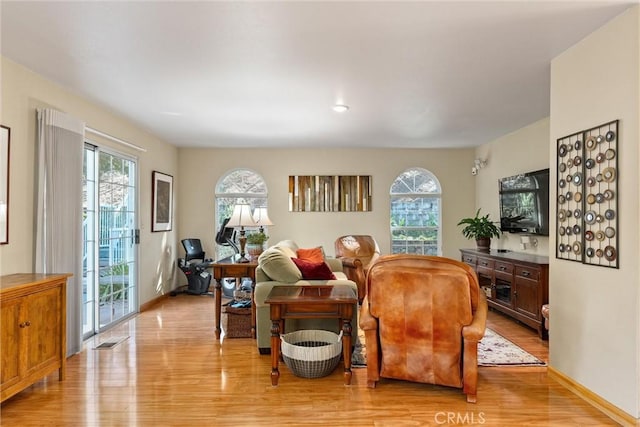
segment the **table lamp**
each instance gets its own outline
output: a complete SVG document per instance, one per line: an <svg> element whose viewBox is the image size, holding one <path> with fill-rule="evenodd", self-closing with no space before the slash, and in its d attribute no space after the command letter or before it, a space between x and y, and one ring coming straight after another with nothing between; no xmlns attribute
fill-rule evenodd
<svg viewBox="0 0 640 427"><path fill-rule="evenodd" d="M249 204L236 204L231 217L226 227L240 227L240 233L239 239L240 247L240 257L238 262L244 263L250 261L245 256L245 251L246 239L244 227L254 227L258 225L255 221L251 213L251 208Z"/></svg>
<svg viewBox="0 0 640 427"><path fill-rule="evenodd" d="M264 227L274 225L271 221L268 216L267 207L259 207L254 210L253 217L256 223L259 227L259 231L264 234Z"/></svg>

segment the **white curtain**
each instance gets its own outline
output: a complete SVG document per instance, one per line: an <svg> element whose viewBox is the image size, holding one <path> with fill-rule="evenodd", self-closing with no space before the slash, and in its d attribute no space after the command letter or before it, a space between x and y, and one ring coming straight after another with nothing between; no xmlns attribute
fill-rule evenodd
<svg viewBox="0 0 640 427"><path fill-rule="evenodd" d="M38 124L38 181L35 271L39 273L69 273L74 274L67 281L67 356L77 353L81 350L82 341L82 188L84 133L85 123L64 113L49 109L37 110Z"/></svg>

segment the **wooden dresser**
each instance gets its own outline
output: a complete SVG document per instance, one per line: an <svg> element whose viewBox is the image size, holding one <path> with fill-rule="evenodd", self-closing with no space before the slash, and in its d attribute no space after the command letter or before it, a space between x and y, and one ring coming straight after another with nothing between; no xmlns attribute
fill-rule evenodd
<svg viewBox="0 0 640 427"><path fill-rule="evenodd" d="M537 330L541 338L547 339L547 332L541 312L542 305L548 303L548 257L514 252L500 252L493 250L486 252L473 249L461 249L462 261L473 267L477 274L480 286L486 295L489 306L516 319L521 322Z"/></svg>
<svg viewBox="0 0 640 427"><path fill-rule="evenodd" d="M0 401L4 401L58 369L60 381L64 379L66 360L66 282L70 274L13 274L0 277L0 321L2 326L0 332L1 363L0 368Z"/></svg>

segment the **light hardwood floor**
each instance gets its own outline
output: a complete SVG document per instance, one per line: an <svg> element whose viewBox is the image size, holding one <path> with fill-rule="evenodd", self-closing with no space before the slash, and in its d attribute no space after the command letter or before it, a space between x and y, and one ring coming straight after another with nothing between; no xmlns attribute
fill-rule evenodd
<svg viewBox="0 0 640 427"><path fill-rule="evenodd" d="M87 341L83 352L68 359L66 380L60 383L54 374L1 404L1 426L303 426L424 426L428 425L555 426L616 425L612 420L548 377L544 367L479 367L478 404L467 404L461 390L430 385L382 379L375 390L366 387L366 369L354 369L352 386L344 386L341 369L322 379L303 379L294 376L282 366L279 386L272 388L270 378L270 356L259 356L253 339L228 339L216 342L213 328L213 298L205 296L180 295L166 300L109 331ZM538 357L547 361L549 343L539 340L533 331L499 314L491 312L488 325ZM93 350L96 345L111 337L130 337L111 350Z"/></svg>

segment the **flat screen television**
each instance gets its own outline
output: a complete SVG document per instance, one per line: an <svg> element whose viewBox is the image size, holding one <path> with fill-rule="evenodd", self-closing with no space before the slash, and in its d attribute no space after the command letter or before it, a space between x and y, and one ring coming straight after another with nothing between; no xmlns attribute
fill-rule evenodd
<svg viewBox="0 0 640 427"><path fill-rule="evenodd" d="M544 169L499 179L500 223L500 228L504 232L549 236L549 169Z"/></svg>

